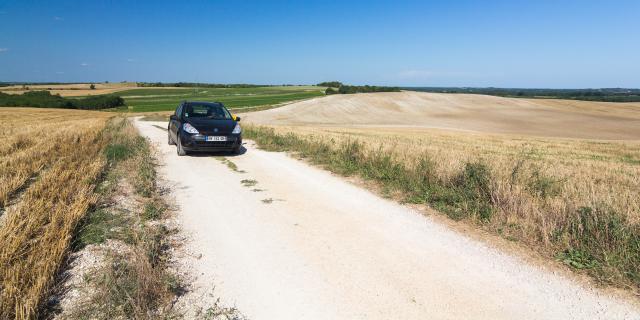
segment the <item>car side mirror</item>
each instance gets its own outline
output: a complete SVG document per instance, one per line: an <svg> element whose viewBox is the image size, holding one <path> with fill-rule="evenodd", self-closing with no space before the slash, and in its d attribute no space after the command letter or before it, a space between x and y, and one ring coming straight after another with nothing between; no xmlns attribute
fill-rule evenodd
<svg viewBox="0 0 640 320"><path fill-rule="evenodd" d="M238 121L238 123L241 119L241 117L236 116L236 121Z"/></svg>

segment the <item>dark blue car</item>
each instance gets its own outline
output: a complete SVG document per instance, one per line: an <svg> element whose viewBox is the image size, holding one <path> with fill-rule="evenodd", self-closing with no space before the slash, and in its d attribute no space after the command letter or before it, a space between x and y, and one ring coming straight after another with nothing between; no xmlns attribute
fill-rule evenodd
<svg viewBox="0 0 640 320"><path fill-rule="evenodd" d="M239 124L240 118L231 114L222 103L214 102L191 102L185 101L178 106L174 114L170 116L168 128L168 143L171 145L177 145L177 151L178 155L183 156L190 152L201 151L207 152L218 151L226 151L235 153L239 153L242 145L242 131Z"/></svg>

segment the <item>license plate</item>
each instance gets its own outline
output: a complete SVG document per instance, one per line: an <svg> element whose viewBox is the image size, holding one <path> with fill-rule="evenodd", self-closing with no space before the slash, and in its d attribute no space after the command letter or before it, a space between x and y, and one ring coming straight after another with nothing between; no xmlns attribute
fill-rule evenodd
<svg viewBox="0 0 640 320"><path fill-rule="evenodd" d="M227 139L227 137L225 136L207 136L206 141L226 141Z"/></svg>

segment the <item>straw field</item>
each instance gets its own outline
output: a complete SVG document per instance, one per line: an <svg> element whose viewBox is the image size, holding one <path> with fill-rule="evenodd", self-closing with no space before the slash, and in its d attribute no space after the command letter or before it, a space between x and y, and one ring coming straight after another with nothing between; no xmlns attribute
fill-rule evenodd
<svg viewBox="0 0 640 320"><path fill-rule="evenodd" d="M109 132L105 128L109 118L107 114L84 111L18 108L0 108L0 214L0 319L14 318L21 319L34 318L48 293L68 249L78 223L96 199L94 187L106 164L103 150L109 139Z"/></svg>

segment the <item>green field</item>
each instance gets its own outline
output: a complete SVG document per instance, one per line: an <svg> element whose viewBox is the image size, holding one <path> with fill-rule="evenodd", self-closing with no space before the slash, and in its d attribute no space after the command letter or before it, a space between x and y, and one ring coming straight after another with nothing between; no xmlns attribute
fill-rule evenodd
<svg viewBox="0 0 640 320"><path fill-rule="evenodd" d="M292 101L306 99L324 95L324 88L313 86L279 86L277 87L237 88L203 88L199 87L189 88L140 88L118 92L117 94L125 99L126 106L115 109L119 111L140 112L149 112L174 110L180 101L188 100L195 101L212 101L221 102L231 109L238 109L260 107L266 107Z"/></svg>

